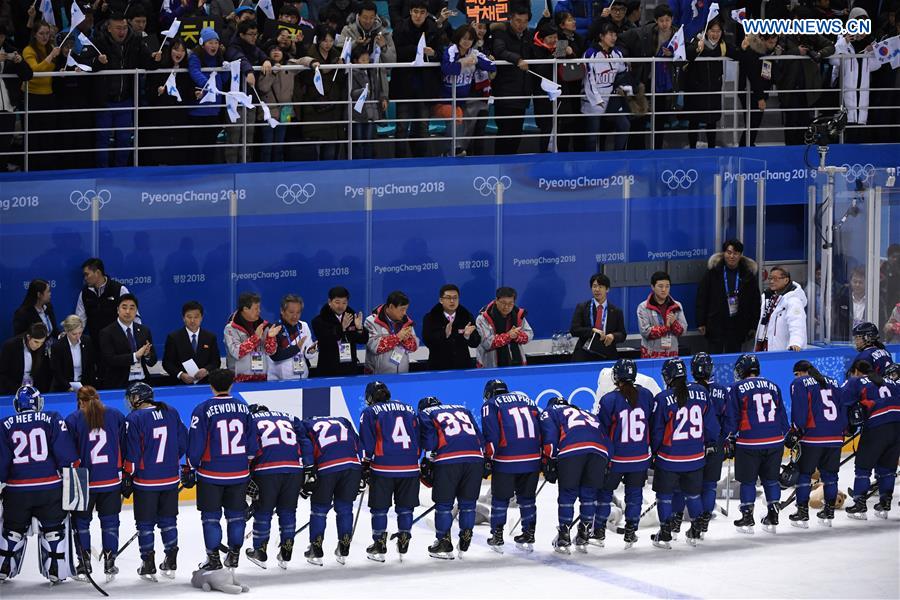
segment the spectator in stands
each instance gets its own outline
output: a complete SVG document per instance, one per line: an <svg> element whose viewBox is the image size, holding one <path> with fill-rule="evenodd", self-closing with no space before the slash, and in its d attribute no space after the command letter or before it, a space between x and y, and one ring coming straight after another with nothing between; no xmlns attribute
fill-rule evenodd
<svg viewBox="0 0 900 600"><path fill-rule="evenodd" d="M672 93L674 86L673 80L674 76L673 65L665 60L653 63L655 70L655 90L651 85L651 63L636 63L631 65L634 85L643 84L648 93L648 99L655 124L654 148L659 149L663 148L664 138L661 132L672 116L663 114L672 110L674 100L671 95L660 95ZM672 12L667 4L659 4L654 10L654 21L643 26L625 32L618 38L618 44L624 48L628 57L672 57L672 51L667 47L675 31L672 25ZM644 134L650 116L633 119L631 130L641 135L633 135L629 149L644 149Z"/></svg>
<svg viewBox="0 0 900 600"><path fill-rule="evenodd" d="M10 78L0 79L0 172L4 169L19 169L18 165L14 165L9 152L12 145L14 132L17 118L14 113L16 108L21 102L21 83L32 80L33 74L32 69L14 46L9 36L10 26L0 20L0 74L6 75L13 74L18 76L18 81Z"/></svg>
<svg viewBox="0 0 900 600"><path fill-rule="evenodd" d="M394 70L391 75L391 86L392 98L397 101L397 126L396 139L401 140L423 140L428 138L428 120L431 115L431 103L425 101L439 96L440 74L438 69L419 67L408 67ZM429 16L425 0L412 0L409 4L409 16L394 24L393 39L396 49L398 62L412 63L416 60L419 41L425 34L424 62L438 62L445 42L443 31L434 18ZM428 156L432 154L430 144L424 141L399 141L396 148L397 157ZM419 119L413 123L408 119Z"/></svg>
<svg viewBox="0 0 900 600"><path fill-rule="evenodd" d="M274 326L260 317L261 297L252 291L239 294L237 309L229 318L224 331L227 367L235 372L235 382L258 382L267 380L267 364L270 355L274 354L277 348L276 337L283 327L279 324Z"/></svg>
<svg viewBox="0 0 900 600"><path fill-rule="evenodd" d="M340 31L349 21L349 17L357 11L357 3L353 0L332 0L323 6L323 0L312 0L308 3L311 18L321 24L328 20L322 15L328 15L335 20L335 30ZM396 22L391 18L391 20L396 29ZM314 4L318 5L316 10L312 9Z"/></svg>
<svg viewBox="0 0 900 600"><path fill-rule="evenodd" d="M681 304L670 296L671 279L667 272L657 271L650 277L651 292L646 301L638 305L637 312L638 323L642 339L641 346L641 358L678 357L679 337L687 331L687 324Z"/></svg>
<svg viewBox="0 0 900 600"><path fill-rule="evenodd" d="M354 102L353 119L353 159L373 158L373 151L372 144L368 141L375 139L376 131L375 122L383 117L387 109L388 103L387 77L384 69L371 69L359 68L352 71L351 98ZM370 54L366 45L360 44L351 49L351 60L352 64L366 65L370 64ZM356 110L355 102L359 100L363 93L368 94L360 111Z"/></svg>
<svg viewBox="0 0 900 600"><path fill-rule="evenodd" d="M102 353L103 383L107 389L126 388L131 382L149 379L149 368L155 365L157 360L150 329L135 320L138 313L137 298L132 294L124 294L118 298L117 313L117 321L100 330L99 345Z"/></svg>
<svg viewBox="0 0 900 600"><path fill-rule="evenodd" d="M315 70L303 71L300 76L303 86L303 103L301 107L302 134L305 140L317 142L311 149L318 160L334 160L339 158L340 141L346 139L347 81L347 70L322 71L322 83L324 95L319 93L313 82ZM335 30L321 25L316 28L316 44L310 46L308 57L322 65L340 64L340 53L334 46Z"/></svg>
<svg viewBox="0 0 900 600"><path fill-rule="evenodd" d="M302 45L297 42L288 29L278 29L275 39L276 44L282 51L287 60L300 56L304 56L308 51L308 45Z"/></svg>
<svg viewBox="0 0 900 600"><path fill-rule="evenodd" d="M50 356L50 367L52 379L51 391L56 392L75 391L83 385L95 386L97 382L97 364L93 346L88 338L83 335L84 329L81 319L76 315L70 315L62 321L64 334L53 346Z"/></svg>
<svg viewBox="0 0 900 600"><path fill-rule="evenodd" d="M696 313L699 332L706 337L709 354L739 353L744 343L752 338L760 314L760 292L757 277L758 266L755 261L743 255L744 246L740 240L730 239L723 243L721 252L712 255L708 261L708 268L697 288Z"/></svg>
<svg viewBox="0 0 900 600"><path fill-rule="evenodd" d="M595 39L599 33L599 28L605 21L614 24L617 29L617 33L621 34L628 30L636 28L637 25L626 18L627 12L627 6L625 0L614 0L611 4L603 10L599 16L594 22L589 30L588 39Z"/></svg>
<svg viewBox="0 0 900 600"><path fill-rule="evenodd" d="M584 124L580 118L566 115L580 115L583 80L587 65L576 63L566 63L558 66L558 81L563 89L558 108L558 129L557 148L559 152L584 150L584 138L579 133L583 130ZM568 59L582 57L587 47L585 39L577 33L575 18L570 13L557 11L554 16L559 38L558 46L565 46L563 59Z"/></svg>
<svg viewBox="0 0 900 600"><path fill-rule="evenodd" d="M682 84L685 92L684 107L689 123L688 141L691 148L697 148L698 130L702 123L704 127L707 147L712 148L716 147L716 129L722 115L722 99L724 62L720 60L695 61L697 57L712 58L728 57L733 60L739 60L741 51L726 42L723 38L722 22L717 16L709 24L704 38L702 32L697 35L694 43L687 42L686 53L689 62L682 71Z"/></svg>
<svg viewBox="0 0 900 600"><path fill-rule="evenodd" d="M626 17L625 30L640 26L641 14L641 4L639 0L629 0L626 7Z"/></svg>
<svg viewBox="0 0 900 600"><path fill-rule="evenodd" d="M234 0L204 0L204 4L203 8L210 17L217 17L226 20L234 17L236 6ZM192 0L182 0L182 2L189 2ZM242 4L241 0L238 0L238 4Z"/></svg>
<svg viewBox="0 0 900 600"><path fill-rule="evenodd" d="M884 339L885 343L900 343L900 303L897 303L890 314L884 327Z"/></svg>
<svg viewBox="0 0 900 600"><path fill-rule="evenodd" d="M103 261L98 258L89 258L81 265L84 283L76 304L75 313L82 321L94 346L94 356L102 363L102 355L100 347L100 331L117 320L118 301L121 296L130 294L128 288L123 284L111 278L106 275Z"/></svg>
<svg viewBox="0 0 900 600"><path fill-rule="evenodd" d="M96 118L97 167L102 168L112 165L120 167L128 165L134 126L134 83L132 75L96 75L95 80L95 100L101 109ZM162 54L143 45L139 37L130 31L125 17L120 14L112 14L107 21L105 29L95 37L94 42L100 54L93 66L95 72L111 70L155 69L162 58ZM111 128L117 128L114 133L115 145L114 159L111 163L108 151Z"/></svg>
<svg viewBox="0 0 900 600"><path fill-rule="evenodd" d="M323 305L319 314L312 320L312 328L318 343L319 355L317 370L317 376L355 375L358 363L356 344L365 344L368 339L368 332L363 326L362 312L355 313L349 305L350 292L340 285L329 289L327 303Z"/></svg>
<svg viewBox="0 0 900 600"><path fill-rule="evenodd" d="M202 68L213 68L220 67L224 59L224 50L221 45L218 34L211 28L206 27L201 31L198 45L192 49L188 61L189 72L195 89L193 100L195 107L189 110L189 115L192 126L190 133L190 145L201 147L193 149L194 163L216 163L214 150L222 121L222 102L217 99L208 103L200 103L209 87L208 80L213 74L209 72L203 72ZM230 79L228 73L220 72L215 75L215 84L219 90L226 91Z"/></svg>
<svg viewBox="0 0 900 600"><path fill-rule="evenodd" d="M807 297L802 288L792 280L788 271L781 267L774 267L769 272L768 280L769 288L762 295L761 301L762 309L756 335L756 351L800 351L807 346L807 318L806 313Z"/></svg>
<svg viewBox="0 0 900 600"><path fill-rule="evenodd" d="M237 34L228 45L225 52L225 60L230 62L240 61L241 80L246 84L245 89L248 94L253 95L252 89L256 87L256 75L252 67L261 66L260 74L263 76L271 74L272 64L266 53L256 45L259 34L257 20L250 19L241 21L237 27ZM225 160L229 163L236 163L240 161L242 143L253 144L255 127L242 127L246 113L253 122L255 115L239 109L239 119L226 128L228 139L225 151Z"/></svg>
<svg viewBox="0 0 900 600"><path fill-rule="evenodd" d="M130 3L125 14L132 32L151 53L156 52L160 47L160 41L156 35L148 32L148 15L143 5L137 2Z"/></svg>
<svg viewBox="0 0 900 600"><path fill-rule="evenodd" d="M270 116L280 123L273 129L265 119L261 105L256 112L256 120L259 125L259 161L264 162L279 162L284 160L284 143L287 125L294 121L294 108L291 104L297 72L282 70L280 66L287 64L289 58L275 40L266 43L266 51L273 70L266 74L260 74L256 87L261 100L270 108ZM308 62L313 62L307 57L303 58Z"/></svg>
<svg viewBox="0 0 900 600"><path fill-rule="evenodd" d="M834 76L840 83L842 94L842 106L846 108L848 125L844 133L844 143L864 143L870 141L870 130L859 126L866 125L869 111L870 73L881 67L875 57L871 45L875 41L872 35L849 35L839 36L836 42L834 55L829 59L831 65L841 73ZM863 8L855 7L850 11L848 20L859 19L868 19L868 15Z"/></svg>
<svg viewBox="0 0 900 600"><path fill-rule="evenodd" d="M529 97L534 91L534 75L528 73L530 68L527 61L535 57L535 48L532 40L533 34L528 29L531 13L530 7L522 4L510 5L507 22L500 26L493 34L494 58L512 63L507 66L499 66L492 87L496 99L494 104L498 135L495 144L495 154L517 154L520 145L526 111L530 103Z"/></svg>
<svg viewBox="0 0 900 600"><path fill-rule="evenodd" d="M191 300L185 303L182 308L182 315L184 326L168 334L164 347L163 368L178 384L188 384L207 383L208 374L221 366L221 358L215 334L208 330L201 328L204 312L203 306L199 302ZM185 365L191 361L193 365Z"/></svg>
<svg viewBox="0 0 900 600"><path fill-rule="evenodd" d="M887 143L900 142L900 129L897 125L900 121L900 70L894 68L889 64L884 64L870 75L870 113L867 123L874 128L870 132L872 142ZM897 18L898 9L900 9L900 0L893 0L883 4L882 12L877 19L873 19L873 27L877 28L875 38L882 41L886 39L900 35L900 22Z"/></svg>
<svg viewBox="0 0 900 600"><path fill-rule="evenodd" d="M30 282L21 304L13 316L13 335L19 335L27 331L30 326L35 323L43 323L47 329L52 342L59 335L59 330L56 324L56 319L52 303L50 302L52 293L50 283L42 279L35 279Z"/></svg>
<svg viewBox="0 0 900 600"><path fill-rule="evenodd" d="M691 40L703 31L706 24L711 2L700 0L667 0L672 12L673 22L673 26L675 30L682 26L684 27L684 38L686 41Z"/></svg>
<svg viewBox="0 0 900 600"><path fill-rule="evenodd" d="M221 33L221 41L226 47L235 42L238 35L237 30L241 23L247 21L256 21L256 12L253 6L244 4L236 7L233 17L228 18L226 21L227 25Z"/></svg>
<svg viewBox="0 0 900 600"><path fill-rule="evenodd" d="M779 39L777 35L771 34L762 35L748 35L743 39L741 47L744 51L741 55L740 62L740 79L746 78L749 82L751 90L750 99L751 110L750 115L750 132L749 145L754 147L764 112L767 107L768 92L772 87L774 72L774 61L765 59L767 57L780 54ZM743 111L747 110L747 101L745 92L739 94ZM740 146L744 146L747 142L745 130L741 136Z"/></svg>
<svg viewBox="0 0 900 600"><path fill-rule="evenodd" d="M305 379L309 377L310 367L309 361L318 353L318 344L314 342L312 332L308 324L300 319L304 305L303 298L293 294L288 294L282 299L280 312L282 328L276 336L276 350L270 357L268 364L267 375L269 381Z"/></svg>
<svg viewBox="0 0 900 600"><path fill-rule="evenodd" d="M535 122L542 135L538 139L538 152L545 152L550 151L550 136L553 130L553 106L557 101L551 101L541 86L542 80L534 76L531 80L533 87L533 101ZM539 25L533 39L534 58L538 60L550 60L555 59L558 40L558 34L555 24L549 20L543 24ZM548 80L552 81L556 65L552 64L535 64L531 67L533 72Z"/></svg>
<svg viewBox="0 0 900 600"><path fill-rule="evenodd" d="M59 155L43 154L35 154L55 149L54 139L59 136L40 132L56 129L57 118L53 93L53 81L49 78L38 78L29 82L27 87L29 114L29 168L35 170L51 169L58 165ZM52 37L50 25L42 21L34 30L30 41L22 53L23 58L32 71L38 73L47 73L56 70L55 63L56 58L61 51L51 43Z"/></svg>
<svg viewBox="0 0 900 600"><path fill-rule="evenodd" d="M147 104L155 109L141 113L141 125L145 124L150 127L145 130L141 128L140 139L141 145L155 148L142 152L140 161L141 165L172 165L189 164L194 161L190 158L198 152L178 149L190 143L188 125L194 125L189 117L187 108L194 96L194 84L188 72L175 73L176 88L181 100L167 91L166 84L171 73L168 69L186 69L188 65L188 54L184 42L179 38L175 38L163 51L163 59L160 65L161 71L148 74L146 82L146 96Z"/></svg>
<svg viewBox="0 0 900 600"><path fill-rule="evenodd" d="M554 12L558 13L563 12L568 13L574 17L576 24L576 30L579 35L585 37L589 35L589 30L595 21L601 17L602 12L604 12L603 3L597 0L559 0L554 7Z"/></svg>
<svg viewBox="0 0 900 600"><path fill-rule="evenodd" d="M527 358L524 351L525 345L534 337L534 333L526 318L526 310L516 305L517 291L513 288L504 286L497 289L495 299L482 309L476 320L477 331L481 337L480 345L476 350L476 366L480 368L489 368L527 365Z"/></svg>
<svg viewBox="0 0 900 600"><path fill-rule="evenodd" d="M611 284L609 277L601 272L591 276L589 282L593 299L578 304L575 309L570 326L570 334L578 339L572 355L572 362L586 362L602 360L617 360L617 345L625 341L626 336L624 315L621 309L607 300Z"/></svg>
<svg viewBox="0 0 900 600"><path fill-rule="evenodd" d="M832 323L832 339L843 341L851 341L851 330L857 325L864 322L871 322L877 320L877 316L868 314L866 308L867 303L866 286L866 271L864 265L858 265L851 270L849 283L841 288L837 293L833 305L834 315Z"/></svg>
<svg viewBox="0 0 900 600"><path fill-rule="evenodd" d="M290 52L293 57L304 53L312 40L314 32L314 25L305 19L301 21L300 12L291 4L284 3L278 13L277 21L268 20L264 29L265 33L262 39L266 42L276 39L282 31L286 31L288 35L288 41L292 47Z"/></svg>
<svg viewBox="0 0 900 600"><path fill-rule="evenodd" d="M586 50L584 57L591 59L605 59L601 62L593 62L584 65L585 75L583 82L584 92L581 102L581 112L587 117L583 127L592 134L610 131L617 133L612 139L613 150L624 150L626 146L629 121L627 116L628 108L623 97L634 90L627 64L621 61L622 53L616 46L617 38L616 25L605 21L599 27L597 42ZM589 138L586 149L590 151L604 151L607 138L596 135Z"/></svg>
<svg viewBox="0 0 900 600"><path fill-rule="evenodd" d="M393 63L397 61L396 49L390 32L387 28L387 23L377 13L377 8L373 0L364 0L357 7L357 12L349 16L348 23L341 29L339 39L335 46L342 49L345 42L350 41L354 47L364 45L371 56L376 55L380 58L371 62ZM376 45L380 50L375 50Z"/></svg>
<svg viewBox="0 0 900 600"><path fill-rule="evenodd" d="M52 77L54 103L59 115L65 114L65 118L57 118L56 127L63 131L54 139L55 149L69 151L55 156L64 156L66 168L92 168L95 164L95 136L92 131L95 121L94 113L85 109L94 108L93 97L94 82L91 77L74 76ZM79 54L76 50L76 37L72 35L62 43L69 30L64 30L57 34L57 43L62 50L55 60L55 67L58 71L81 72L81 67L67 65L70 53L76 64L91 65L100 54L91 46L83 47Z"/></svg>
<svg viewBox="0 0 900 600"><path fill-rule="evenodd" d="M880 296L880 303L883 309L881 320L884 321L890 313L892 307L895 303L900 302L900 244L890 244L886 250L887 260L882 262L880 269L880 282L879 286Z"/></svg>
<svg viewBox="0 0 900 600"><path fill-rule="evenodd" d="M474 362L469 351L479 346L481 339L475 325L476 320L470 311L460 304L460 290L455 284L446 284L439 290L439 302L425 315L422 326L423 340L429 351L428 366L429 370L452 370L473 368Z"/></svg>
<svg viewBox="0 0 900 600"><path fill-rule="evenodd" d="M49 392L51 380L48 357L45 344L48 334L46 327L40 323L33 323L25 333L13 337L5 341L0 349L0 395L14 394L21 385L32 385L42 392Z"/></svg>
<svg viewBox="0 0 900 600"><path fill-rule="evenodd" d="M205 15L207 5L210 9L209 16L213 17L217 16L225 19L226 15L213 15L213 10L220 1L229 2L232 0L214 0L211 2L205 2L202 8L198 6L198 0L170 0L161 2L159 17L160 26L166 30L176 18L180 20L186 17L197 15ZM233 5L227 16L233 16Z"/></svg>
<svg viewBox="0 0 900 600"><path fill-rule="evenodd" d="M465 156L476 128L478 115L483 112L487 113L487 103L482 94L483 89L490 86L490 76L496 72L494 62L474 47L477 36L475 28L470 25L462 25L454 31L451 45L444 50L441 62L441 70L443 75L442 96L446 99L452 99L455 92L457 110L456 118L463 117L461 127L458 121L456 134L458 138L456 152L456 156ZM451 104L440 104L436 113L452 119Z"/></svg>
<svg viewBox="0 0 900 600"><path fill-rule="evenodd" d="M117 15L128 16L131 10L137 9L139 6L145 15L157 14L158 10L155 0L91 0L92 9L95 15L95 22L100 25ZM66 10L67 16L70 12Z"/></svg>
<svg viewBox="0 0 900 600"><path fill-rule="evenodd" d="M409 299L403 291L393 291L388 296L385 302L373 310L371 315L366 318L364 326L368 333L368 339L366 344L365 373L370 374L404 373L409 371L410 354L418 349L418 342L415 334L414 323L407 313L410 304Z"/></svg>

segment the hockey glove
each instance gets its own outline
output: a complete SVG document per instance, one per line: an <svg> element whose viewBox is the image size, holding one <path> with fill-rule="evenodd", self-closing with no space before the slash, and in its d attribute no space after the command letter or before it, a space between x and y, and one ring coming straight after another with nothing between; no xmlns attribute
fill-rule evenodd
<svg viewBox="0 0 900 600"><path fill-rule="evenodd" d="M122 476L121 489L121 493L123 497L127 499L131 497L133 492L133 478L131 474L123 471Z"/></svg>
<svg viewBox="0 0 900 600"><path fill-rule="evenodd" d="M785 437L784 444L785 448L792 450L799 444L802 434L798 429L792 427L789 431Z"/></svg>
<svg viewBox="0 0 900 600"><path fill-rule="evenodd" d="M483 476L482 474L483 479L487 479L491 476L493 468L493 461L489 459L485 459L483 466Z"/></svg>
<svg viewBox="0 0 900 600"><path fill-rule="evenodd" d="M558 464L557 459L545 457L542 463L542 470L545 480L550 484L556 483L558 476Z"/></svg>
<svg viewBox="0 0 900 600"><path fill-rule="evenodd" d="M715 455L718 451L717 447L715 443L708 443L706 444L705 445L705 456Z"/></svg>
<svg viewBox="0 0 900 600"><path fill-rule="evenodd" d="M430 460L424 457L420 464L420 480L422 484L429 488L433 487L434 479L434 463Z"/></svg>
<svg viewBox="0 0 900 600"><path fill-rule="evenodd" d="M190 466L185 464L181 468L181 474L180 478L182 487L186 489L189 489L194 487L196 483L196 473Z"/></svg>
<svg viewBox="0 0 900 600"><path fill-rule="evenodd" d="M270 410L266 406L259 404L253 404L249 405L250 414L255 414L259 412L267 412Z"/></svg>
<svg viewBox="0 0 900 600"><path fill-rule="evenodd" d="M368 459L364 459L362 462L362 474L359 486L359 491L362 492L366 488L369 483L369 480L371 476L371 461Z"/></svg>
<svg viewBox="0 0 900 600"><path fill-rule="evenodd" d="M865 419L865 413L862 405L857 402L848 408L848 420L851 433L856 433L862 425Z"/></svg>
<svg viewBox="0 0 900 600"><path fill-rule="evenodd" d="M259 487L256 481L251 478L248 483L245 493L248 504L252 506L258 501L260 493Z"/></svg>
<svg viewBox="0 0 900 600"><path fill-rule="evenodd" d="M723 455L726 460L730 459L734 459L735 455L735 445L734 440L731 436L725 439L723 446Z"/></svg>
<svg viewBox="0 0 900 600"><path fill-rule="evenodd" d="M305 467L303 471L304 481L299 495L305 499L311 497L317 486L317 473L315 467Z"/></svg>

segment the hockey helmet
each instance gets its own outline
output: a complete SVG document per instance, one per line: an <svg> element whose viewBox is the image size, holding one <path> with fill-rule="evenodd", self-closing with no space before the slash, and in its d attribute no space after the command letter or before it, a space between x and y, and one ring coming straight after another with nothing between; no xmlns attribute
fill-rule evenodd
<svg viewBox="0 0 900 600"><path fill-rule="evenodd" d="M884 371L884 378L894 381L900 381L900 363L892 363L886 367Z"/></svg>
<svg viewBox="0 0 900 600"><path fill-rule="evenodd" d="M628 382L635 382L637 373L637 368L635 362L630 359L618 359L612 369L613 379L615 383Z"/></svg>
<svg viewBox="0 0 900 600"><path fill-rule="evenodd" d="M693 356L691 362L691 370L693 378L696 380L708 381L712 379L714 366L711 356L705 352L700 352Z"/></svg>
<svg viewBox="0 0 900 600"><path fill-rule="evenodd" d="M365 402L367 406L389 401L391 398L391 394L386 384L380 381L373 381L368 383L365 389Z"/></svg>
<svg viewBox="0 0 900 600"><path fill-rule="evenodd" d="M852 330L852 335L854 339L861 338L864 347L871 345L878 341L879 337L879 331L877 326L870 322L863 322L854 326Z"/></svg>
<svg viewBox="0 0 900 600"><path fill-rule="evenodd" d="M501 394L506 394L510 392L507 385L504 381L497 379L493 379L488 381L485 385L483 393L483 399L487 400Z"/></svg>
<svg viewBox="0 0 900 600"><path fill-rule="evenodd" d="M141 405L147 403L152 403L154 398L154 392L151 386L142 381L137 381L128 386L125 393L125 400L126 404L130 410L134 410Z"/></svg>
<svg viewBox="0 0 900 600"><path fill-rule="evenodd" d="M426 396L419 400L417 410L421 411L427 408L441 405L440 401L437 397L433 396Z"/></svg>
<svg viewBox="0 0 900 600"><path fill-rule="evenodd" d="M23 385L17 391L13 399L14 408L17 413L21 413L30 410L39 411L43 410L44 400L39 390L30 385Z"/></svg>
<svg viewBox="0 0 900 600"><path fill-rule="evenodd" d="M686 368L682 360L678 358L668 358L663 364L661 374L666 386L670 388L673 381L678 378L686 378L687 374Z"/></svg>
<svg viewBox="0 0 900 600"><path fill-rule="evenodd" d="M737 360L734 365L733 372L735 380L742 380L748 378L753 373L760 374L760 364L756 354L747 354L742 354Z"/></svg>
<svg viewBox="0 0 900 600"><path fill-rule="evenodd" d="M796 486L799 480L800 472L796 463L792 461L786 464L782 465L779 477L779 484L782 490Z"/></svg>
<svg viewBox="0 0 900 600"><path fill-rule="evenodd" d="M560 396L552 396L547 403L547 409L557 406L568 406L569 404L566 399Z"/></svg>

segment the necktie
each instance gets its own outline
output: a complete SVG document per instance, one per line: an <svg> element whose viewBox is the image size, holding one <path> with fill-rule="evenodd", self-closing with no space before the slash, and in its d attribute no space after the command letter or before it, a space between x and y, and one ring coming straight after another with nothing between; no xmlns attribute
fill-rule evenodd
<svg viewBox="0 0 900 600"><path fill-rule="evenodd" d="M132 352L136 352L137 348L134 336L130 327L126 329L126 336L129 342Z"/></svg>
<svg viewBox="0 0 900 600"><path fill-rule="evenodd" d="M598 305L596 309L594 328L601 330L603 329L602 325L603 321L603 305Z"/></svg>
<svg viewBox="0 0 900 600"><path fill-rule="evenodd" d="M195 332L191 336L191 343L193 351L196 355L197 347L197 337Z"/></svg>

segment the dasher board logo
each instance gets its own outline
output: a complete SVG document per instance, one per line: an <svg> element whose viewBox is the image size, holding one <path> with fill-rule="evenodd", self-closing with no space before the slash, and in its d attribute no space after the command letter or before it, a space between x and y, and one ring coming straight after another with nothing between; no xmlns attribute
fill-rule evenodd
<svg viewBox="0 0 900 600"><path fill-rule="evenodd" d="M473 179L473 188L485 197L492 195L495 191L498 183L502 184L504 190L510 189L512 183L510 177L506 176L497 177L493 176L484 177L478 176Z"/></svg>
<svg viewBox="0 0 900 600"><path fill-rule="evenodd" d="M90 190L84 191L76 190L71 192L70 197L70 203L78 209L83 212L90 210L94 199L96 199L100 210L111 201L111 194L109 190L105 189L99 190Z"/></svg>
<svg viewBox="0 0 900 600"><path fill-rule="evenodd" d="M852 164L844 163L842 167L848 170L843 174L848 182L853 182L859 180L867 181L873 177L876 170L875 166L870 163L863 164L857 163Z"/></svg>
<svg viewBox="0 0 900 600"><path fill-rule="evenodd" d="M279 184L275 189L275 194L284 204L289 205L293 204L302 205L308 202L316 194L317 190L316 186L312 183L300 184L296 183L291 185L283 184Z"/></svg>
<svg viewBox="0 0 900 600"><path fill-rule="evenodd" d="M681 189L686 190L693 186L699 178L699 174L694 168L685 170L681 169L673 170L667 169L662 172L659 179L671 190Z"/></svg>

